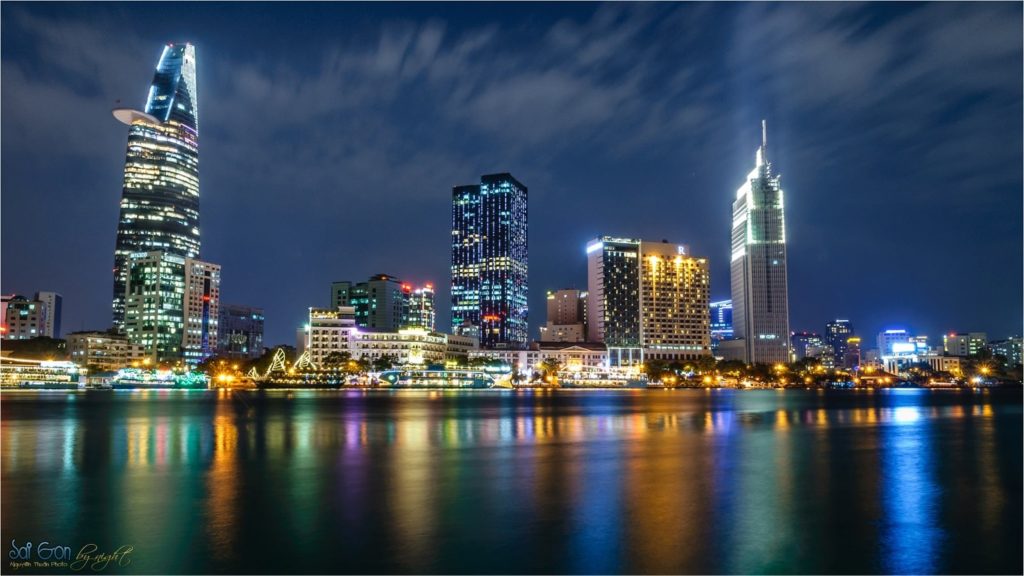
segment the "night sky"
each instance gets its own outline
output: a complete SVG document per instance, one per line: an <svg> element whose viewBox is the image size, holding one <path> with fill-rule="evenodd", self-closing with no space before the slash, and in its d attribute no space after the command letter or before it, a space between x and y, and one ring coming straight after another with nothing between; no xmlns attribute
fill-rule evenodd
<svg viewBox="0 0 1024 576"><path fill-rule="evenodd" d="M731 201L754 161L762 117L768 120L769 154L786 192L791 328L821 332L829 319L849 317L870 348L880 328L902 327L937 338L943 331L986 331L992 339L1022 332L1022 4L417 4L4 4L2 10L2 279L2 293L54 290L64 294L64 332L109 327L113 257L127 130L109 114L115 103L142 108L163 43L187 40L197 45L203 259L223 265L222 301L265 307L267 342L292 344L308 307L328 305L329 282L384 273L439 286L439 327L448 329L451 186L478 182L480 174L508 171L529 187L531 338L543 322L546 289L586 286L585 242L601 233L683 243L711 261L713 299L728 298Z"/></svg>

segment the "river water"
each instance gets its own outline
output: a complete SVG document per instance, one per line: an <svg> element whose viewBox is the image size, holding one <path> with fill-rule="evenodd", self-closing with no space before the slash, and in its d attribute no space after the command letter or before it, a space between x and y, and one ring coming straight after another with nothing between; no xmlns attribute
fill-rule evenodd
<svg viewBox="0 0 1024 576"><path fill-rule="evenodd" d="M132 549L104 567L102 573L928 573L1022 573L1022 397L1021 392L637 390L609 391L404 391L172 391L4 392L0 400L0 509L7 574L16 551L31 541L36 560L42 543L77 554L89 543L99 552ZM70 573L68 567L20 569Z"/></svg>

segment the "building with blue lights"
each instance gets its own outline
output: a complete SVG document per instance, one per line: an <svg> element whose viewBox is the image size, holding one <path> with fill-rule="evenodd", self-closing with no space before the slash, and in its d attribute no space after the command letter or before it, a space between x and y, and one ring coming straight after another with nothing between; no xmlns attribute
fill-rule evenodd
<svg viewBox="0 0 1024 576"><path fill-rule="evenodd" d="M709 303L711 338L711 348L713 352L717 352L719 344L724 340L731 340L734 336L732 313L733 312L731 300L723 300Z"/></svg>
<svg viewBox="0 0 1024 576"><path fill-rule="evenodd" d="M125 322L125 294L131 254L158 252L182 258L198 258L200 251L198 146L198 121L195 48L190 44L168 44L163 48L149 92L144 111L121 108L114 111L115 118L129 126L122 195L114 259L113 324L123 330Z"/></svg>
<svg viewBox="0 0 1024 576"><path fill-rule="evenodd" d="M733 313L734 340L723 342L720 348L725 357L751 363L771 363L788 362L790 356L786 246L784 214L784 194L780 184L780 177L772 173L771 164L767 159L766 128L762 121L762 143L756 154L756 165L737 192L733 207L731 254L731 285Z"/></svg>
<svg viewBox="0 0 1024 576"><path fill-rule="evenodd" d="M482 348L524 349L528 339L528 303L527 188L507 172L482 176L480 185L456 186L453 190L451 281L452 321L453 331L459 334L478 337Z"/></svg>

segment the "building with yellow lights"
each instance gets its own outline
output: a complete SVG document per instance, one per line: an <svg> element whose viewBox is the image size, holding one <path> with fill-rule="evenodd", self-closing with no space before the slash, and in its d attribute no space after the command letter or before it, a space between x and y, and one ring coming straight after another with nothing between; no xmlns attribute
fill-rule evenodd
<svg viewBox="0 0 1024 576"><path fill-rule="evenodd" d="M687 246L670 243L604 236L588 243L588 340L605 343L612 364L638 363L646 359L675 360L691 359L710 354L711 338L709 306L710 302L709 268L707 259L692 256Z"/></svg>

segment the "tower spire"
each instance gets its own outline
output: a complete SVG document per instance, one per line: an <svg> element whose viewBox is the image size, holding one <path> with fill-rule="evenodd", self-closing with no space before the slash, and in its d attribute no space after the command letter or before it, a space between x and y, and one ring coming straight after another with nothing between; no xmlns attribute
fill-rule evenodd
<svg viewBox="0 0 1024 576"><path fill-rule="evenodd" d="M762 160L767 164L767 141L766 120L762 119L762 143L761 147L762 153Z"/></svg>

